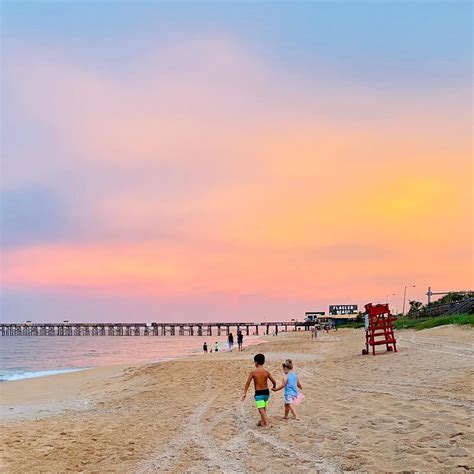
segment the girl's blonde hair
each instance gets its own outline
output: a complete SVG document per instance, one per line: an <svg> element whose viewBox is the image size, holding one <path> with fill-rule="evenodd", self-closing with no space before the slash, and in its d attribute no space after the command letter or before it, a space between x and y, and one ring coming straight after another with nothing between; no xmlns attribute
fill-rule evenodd
<svg viewBox="0 0 474 474"><path fill-rule="evenodd" d="M293 364L291 359L286 359L284 363L282 364L284 368L286 368L290 370L294 369L293 368Z"/></svg>

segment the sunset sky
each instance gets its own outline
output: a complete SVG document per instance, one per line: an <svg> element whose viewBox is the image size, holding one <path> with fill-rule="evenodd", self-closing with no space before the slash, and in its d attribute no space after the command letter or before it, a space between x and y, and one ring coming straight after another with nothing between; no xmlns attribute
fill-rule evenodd
<svg viewBox="0 0 474 474"><path fill-rule="evenodd" d="M188 2L2 2L2 320L7 321L126 321L268 320L302 318L306 310L328 310L328 304L362 304L389 300L400 311L404 285L414 285L407 295L425 302L428 285L436 291L472 288L472 83L471 2Z"/></svg>

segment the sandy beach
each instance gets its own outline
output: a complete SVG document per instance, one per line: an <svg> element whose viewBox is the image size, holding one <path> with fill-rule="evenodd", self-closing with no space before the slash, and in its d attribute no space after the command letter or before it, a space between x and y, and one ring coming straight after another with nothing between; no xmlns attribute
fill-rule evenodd
<svg viewBox="0 0 474 474"><path fill-rule="evenodd" d="M473 384L474 330L465 328L444 327L421 331L399 331L399 353L382 353L376 357L362 356L363 330L344 330L320 335L317 341L311 341L309 332L283 333L243 352L211 354L162 363L133 367L111 367L1 384L2 427L1 432L1 465L3 472L213 472L384 471L465 472L474 470ZM291 357L303 385L306 399L300 407L301 422L282 420L283 409L282 392L272 395L269 411L273 429L256 428L257 416L251 393L244 403L240 400L247 373L251 370L253 354L261 351L266 354L268 367L279 381L282 376L281 361Z"/></svg>

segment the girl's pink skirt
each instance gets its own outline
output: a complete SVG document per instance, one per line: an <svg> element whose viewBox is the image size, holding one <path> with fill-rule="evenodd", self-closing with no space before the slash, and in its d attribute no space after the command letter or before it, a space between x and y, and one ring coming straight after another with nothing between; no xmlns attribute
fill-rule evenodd
<svg viewBox="0 0 474 474"><path fill-rule="evenodd" d="M285 397L285 404L292 404L297 406L298 405L303 401L305 397L303 393L299 391L297 396L293 396Z"/></svg>

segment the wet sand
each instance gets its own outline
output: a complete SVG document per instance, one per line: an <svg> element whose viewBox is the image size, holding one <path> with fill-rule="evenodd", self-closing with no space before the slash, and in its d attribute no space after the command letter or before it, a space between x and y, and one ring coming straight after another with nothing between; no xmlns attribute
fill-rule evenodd
<svg viewBox="0 0 474 474"><path fill-rule="evenodd" d="M361 356L364 341L363 330L340 330L311 341L309 333L284 333L259 346L250 347L242 353L220 353L137 367L111 367L1 384L2 427L1 432L1 466L3 472L293 472L319 470L324 472L357 471L383 472L394 471L466 472L474 469L473 387L474 373L474 331L468 328L444 327L423 331L398 331L399 352L368 356ZM283 410L282 391L271 396L269 412L273 425L271 429L256 428L258 417L250 395L244 403L240 401L246 376L251 368L253 354L261 351L266 354L269 368L278 380L282 377L281 362L290 357L303 384L306 399L299 408L301 421L282 420Z"/></svg>

